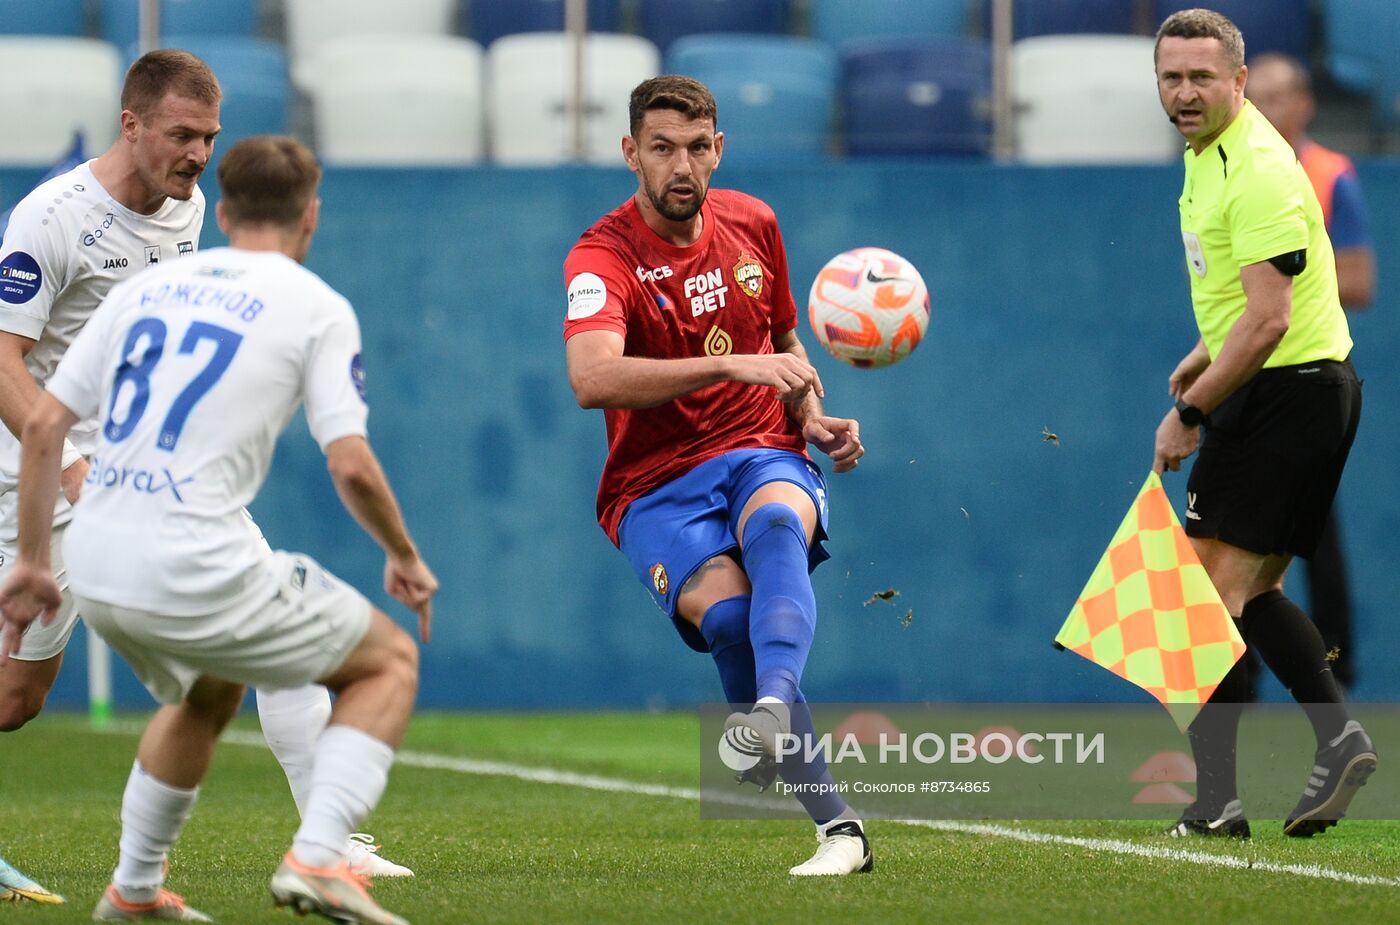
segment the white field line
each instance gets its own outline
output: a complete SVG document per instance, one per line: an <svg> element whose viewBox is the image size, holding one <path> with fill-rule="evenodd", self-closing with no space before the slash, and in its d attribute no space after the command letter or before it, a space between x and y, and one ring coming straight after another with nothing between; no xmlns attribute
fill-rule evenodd
<svg viewBox="0 0 1400 925"><path fill-rule="evenodd" d="M1193 864L1201 866L1267 872L1365 886L1400 887L1400 879L1340 871L1318 865L1281 863L1234 855L1167 847L1114 839L1060 835L998 825L942 820L902 820L883 821L947 832L1015 840L1029 844L1063 845L1093 851ZM652 784L553 769L411 751L399 751L395 762L404 766L473 775L506 777L534 783L569 786L598 791L696 801L701 799L701 790ZM262 734L229 729L220 740L235 745L266 748ZM771 802L756 803L739 796L706 794L706 798L739 805L760 805L771 810ZM145 725L121 721L113 723L104 731L120 734L139 734Z"/></svg>

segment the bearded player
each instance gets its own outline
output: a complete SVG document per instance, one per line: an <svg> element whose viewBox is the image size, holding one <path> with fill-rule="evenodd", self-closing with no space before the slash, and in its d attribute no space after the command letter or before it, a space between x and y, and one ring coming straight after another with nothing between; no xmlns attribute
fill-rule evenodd
<svg viewBox="0 0 1400 925"><path fill-rule="evenodd" d="M623 158L639 179L637 193L583 234L564 263L569 305L564 332L570 381L581 407L605 409L609 451L598 494L598 521L692 649L712 654L728 701L753 707L727 721L723 745L758 760L740 779L766 787L781 772L817 825L817 854L789 871L795 875L843 875L873 868L863 824L836 793L823 758L803 762L803 753L776 760L779 735L814 736L811 717L799 685L817 621L809 571L825 558L827 508L824 476L805 451L809 442L830 457L837 473L852 470L864 452L856 421L824 415L821 382L796 334L796 309L789 287L786 255L773 211L765 203L737 191L709 189L724 147L713 96L703 84L683 76L659 76L637 86L630 99L630 135L622 139Z"/></svg>

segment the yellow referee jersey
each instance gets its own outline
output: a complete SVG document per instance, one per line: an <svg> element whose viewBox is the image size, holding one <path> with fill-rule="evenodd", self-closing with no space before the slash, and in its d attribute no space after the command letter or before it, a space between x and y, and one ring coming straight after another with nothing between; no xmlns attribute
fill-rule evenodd
<svg viewBox="0 0 1400 925"><path fill-rule="evenodd" d="M1266 368L1330 359L1346 359L1353 344L1338 294L1334 256L1317 197L1292 148L1248 100L1240 113L1210 146L1198 155L1188 146L1185 152L1185 183L1179 202L1182 234L1197 325L1213 360L1217 356L1231 327L1245 310L1246 299L1240 275L1242 267L1306 248L1306 269L1293 280L1291 322L1285 337L1265 363Z"/></svg>

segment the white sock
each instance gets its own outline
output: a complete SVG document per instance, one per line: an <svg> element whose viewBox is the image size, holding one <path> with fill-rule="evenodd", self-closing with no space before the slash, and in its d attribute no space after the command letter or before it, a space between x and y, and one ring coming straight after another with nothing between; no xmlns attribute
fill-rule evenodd
<svg viewBox="0 0 1400 925"><path fill-rule="evenodd" d="M344 859L349 834L357 829L377 804L384 791L395 752L389 745L354 727L338 724L327 727L317 742L311 793L293 842L293 853L301 863L314 867L333 867Z"/></svg>
<svg viewBox="0 0 1400 925"><path fill-rule="evenodd" d="M282 690L256 690L256 696L259 719L266 742L285 772L299 814L304 815L310 793L316 743L331 716L331 702L328 690L320 685L312 684L298 688Z"/></svg>
<svg viewBox="0 0 1400 925"><path fill-rule="evenodd" d="M183 789L163 783L146 772L137 760L133 766L122 800L119 862L112 879L124 898L133 902L149 902L156 899L164 879L164 863L196 801L199 788Z"/></svg>

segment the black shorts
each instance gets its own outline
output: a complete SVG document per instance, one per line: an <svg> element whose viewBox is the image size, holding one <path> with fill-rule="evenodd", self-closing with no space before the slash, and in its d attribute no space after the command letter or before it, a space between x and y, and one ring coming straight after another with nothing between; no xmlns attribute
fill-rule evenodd
<svg viewBox="0 0 1400 925"><path fill-rule="evenodd" d="M1310 558L1318 545L1358 426L1362 403L1360 383L1350 362L1323 361L1263 370L1212 412L1187 483L1188 501L1185 530L1190 537L1214 539L1260 554L1289 554Z"/></svg>

